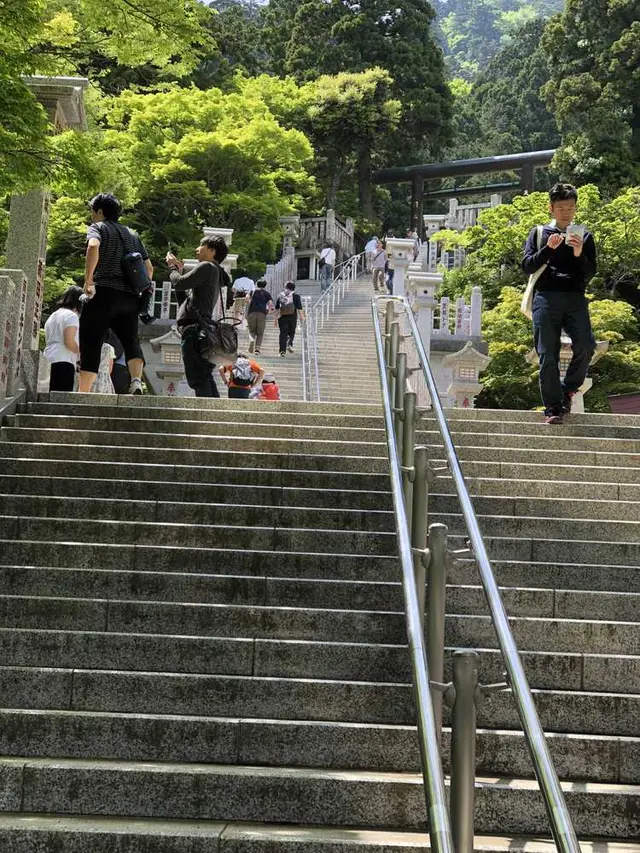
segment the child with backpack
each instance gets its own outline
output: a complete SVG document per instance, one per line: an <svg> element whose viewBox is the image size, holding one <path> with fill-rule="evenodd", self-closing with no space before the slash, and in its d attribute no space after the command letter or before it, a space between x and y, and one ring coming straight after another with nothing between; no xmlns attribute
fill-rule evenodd
<svg viewBox="0 0 640 853"><path fill-rule="evenodd" d="M304 321L304 313L301 298L295 291L295 282L288 281L275 303L276 313L275 325L279 326L280 331L279 338L279 353L281 357L285 356L287 351L293 353L293 344L296 330L298 313L301 320Z"/></svg>
<svg viewBox="0 0 640 853"><path fill-rule="evenodd" d="M228 397L238 399L248 399L253 388L260 384L264 376L264 370L258 363L250 359L243 353L239 353L234 363L222 366L219 370L222 380L228 389Z"/></svg>

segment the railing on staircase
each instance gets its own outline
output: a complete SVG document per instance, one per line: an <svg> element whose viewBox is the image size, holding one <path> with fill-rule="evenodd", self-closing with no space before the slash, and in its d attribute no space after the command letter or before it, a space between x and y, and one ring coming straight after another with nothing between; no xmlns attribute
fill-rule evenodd
<svg viewBox="0 0 640 853"><path fill-rule="evenodd" d="M514 698L557 848L562 853L580 853L580 849L500 593L438 393L436 384L411 307L405 297L381 297L373 300L373 319L390 463L392 487L401 562L409 644L411 654L428 813L437 835L432 841L435 849L446 850L452 836L455 853L474 853L474 829L476 709L480 700L496 690L510 689ZM507 684L479 686L476 651L460 650L453 654L453 684L443 684L444 672L446 572L453 559L475 559L506 670ZM468 549L448 551L446 525L428 525L427 504L429 483L438 469L451 473L468 533ZM440 749L443 693L452 709L450 825L443 801ZM416 424L428 412L438 429L444 445L446 468L430 468L427 447L415 445ZM418 407L416 390L426 386L431 404L429 409ZM425 607L428 639L424 636ZM384 307L384 330L379 312ZM416 362L411 368L408 359Z"/></svg>
<svg viewBox="0 0 640 853"><path fill-rule="evenodd" d="M303 329L303 351L302 360L304 401L320 401L320 386L318 356L318 337L327 319L343 301L351 285L365 268L365 253L351 256L336 268L332 283L313 304L310 296L304 299L306 322Z"/></svg>

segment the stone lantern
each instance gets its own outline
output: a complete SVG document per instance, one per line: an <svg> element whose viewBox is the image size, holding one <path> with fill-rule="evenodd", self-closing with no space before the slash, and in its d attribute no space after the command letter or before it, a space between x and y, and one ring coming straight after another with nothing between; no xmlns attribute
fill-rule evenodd
<svg viewBox="0 0 640 853"><path fill-rule="evenodd" d="M412 308L417 317L417 322L423 345L428 356L430 352L431 342L431 335L433 327L433 312L437 305L435 294L442 281L442 276L437 274L419 271L409 268L407 283L408 294L412 297Z"/></svg>
<svg viewBox="0 0 640 853"><path fill-rule="evenodd" d="M146 369L147 373L153 372L158 381L153 383L155 392L167 396L192 396L193 392L186 383L181 350L181 336L174 325L166 334L150 340L151 347L155 356L159 356L148 363Z"/></svg>
<svg viewBox="0 0 640 853"><path fill-rule="evenodd" d="M457 352L446 356L443 360L443 366L451 371L451 383L446 390L447 405L454 408L475 408L475 396L483 389L478 377L480 372L485 369L491 360L490 356L484 355L475 349L471 341L467 341L464 347Z"/></svg>
<svg viewBox="0 0 640 853"><path fill-rule="evenodd" d="M413 239L393 238L387 238L386 243L386 251L389 257L389 262L390 268L394 269L393 290L393 295L401 297L405 295L405 273L407 269L413 262L415 243Z"/></svg>
<svg viewBox="0 0 640 853"><path fill-rule="evenodd" d="M561 344L559 364L560 377L563 381L573 356L573 352L571 339L563 332L561 336ZM593 378L587 377L581 387L574 395L572 399L572 413L580 414L585 412L584 401L584 396L593 386ZM609 347L609 341L600 341L596 343L596 348L593 356L591 360L590 365L594 364L606 353ZM526 356L526 361L531 364L537 366L539 362L539 357L534 347Z"/></svg>
<svg viewBox="0 0 640 853"><path fill-rule="evenodd" d="M299 237L300 215L279 217L280 226L282 226L284 234L283 241L283 249L294 247Z"/></svg>

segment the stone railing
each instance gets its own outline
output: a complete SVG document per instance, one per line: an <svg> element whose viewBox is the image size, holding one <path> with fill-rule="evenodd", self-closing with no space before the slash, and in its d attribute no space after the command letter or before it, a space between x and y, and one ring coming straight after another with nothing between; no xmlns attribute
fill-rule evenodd
<svg viewBox="0 0 640 853"><path fill-rule="evenodd" d="M295 249L289 246L284 248L283 253L283 257L275 264L267 265L263 278L267 281L267 284L275 298L275 291L281 291L284 287L285 283L290 280L296 281L296 262Z"/></svg>
<svg viewBox="0 0 640 853"><path fill-rule="evenodd" d="M299 240L298 245L300 249L315 249L319 252L325 245L331 245L336 249L339 260L351 257L355 250L355 234L353 221L349 219L343 222L338 218L333 210L328 210L325 216L319 217L301 218L299 224Z"/></svg>

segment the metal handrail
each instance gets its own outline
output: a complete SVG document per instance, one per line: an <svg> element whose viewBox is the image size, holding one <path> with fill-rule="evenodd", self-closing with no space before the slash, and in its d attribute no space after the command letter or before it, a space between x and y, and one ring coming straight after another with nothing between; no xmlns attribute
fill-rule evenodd
<svg viewBox="0 0 640 853"><path fill-rule="evenodd" d="M413 553L407 513L405 508L400 460L398 455L389 383L386 372L383 340L374 303L374 328L376 348L380 371L387 446L389 455L392 491L397 527L400 557L402 568L402 581L407 621L407 634L411 660L416 705L417 725L420 741L422 770L429 823L431 846L435 853L453 853L454 847L445 794L445 785L439 751L437 726L432 699L419 595L414 574Z"/></svg>
<svg viewBox="0 0 640 853"><path fill-rule="evenodd" d="M364 253L352 256L336 267L337 272L334 276L332 283L320 296L313 305L310 305L311 297L305 297L305 306L306 324L303 346L306 346L306 357L303 355L303 399L307 401L317 401L321 400L318 346L318 329L324 327L324 322L345 297L350 284L357 276L360 263L364 257Z"/></svg>
<svg viewBox="0 0 640 853"><path fill-rule="evenodd" d="M479 569L482 584L506 669L509 685L512 691L546 809L557 849L563 853L580 853L580 848L557 774L554 766L524 669L486 548L439 395L436 383L413 312L405 297L381 297L380 301L391 299L402 306L418 355L419 363L431 400L431 405L443 442L449 470L453 480L469 536L469 543ZM374 324L379 332L379 316L374 302Z"/></svg>

